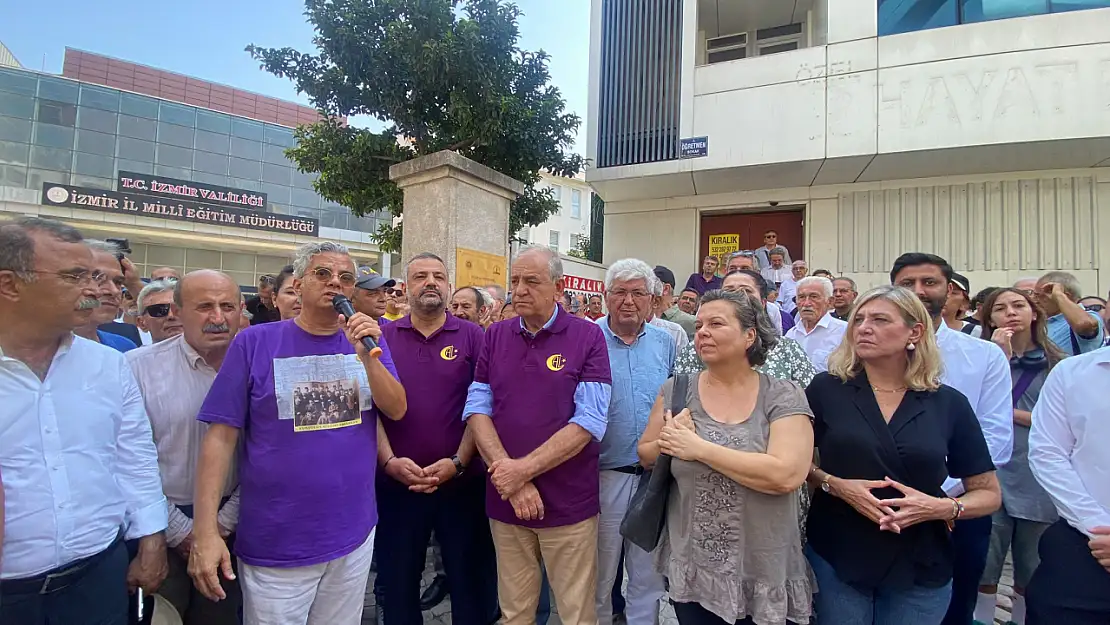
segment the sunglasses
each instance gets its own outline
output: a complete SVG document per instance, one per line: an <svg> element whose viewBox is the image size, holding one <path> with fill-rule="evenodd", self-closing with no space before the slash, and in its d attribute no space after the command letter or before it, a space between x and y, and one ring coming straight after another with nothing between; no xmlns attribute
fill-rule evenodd
<svg viewBox="0 0 1110 625"><path fill-rule="evenodd" d="M315 277L320 283L329 283L335 274L329 268L323 267L317 267L312 272ZM348 272L340 272L338 276L340 284L346 287L350 287L354 285L356 281L356 277L354 273Z"/></svg>
<svg viewBox="0 0 1110 625"><path fill-rule="evenodd" d="M168 304L161 304L151 305L146 307L143 314L153 318L162 318L168 316L171 305L167 303Z"/></svg>
<svg viewBox="0 0 1110 625"><path fill-rule="evenodd" d="M1097 313L1101 312L1105 309L1105 305L1099 304L1091 304L1083 307L1088 311Z"/></svg>
<svg viewBox="0 0 1110 625"><path fill-rule="evenodd" d="M398 296L403 295L403 291L400 289L389 288L385 290L386 295Z"/></svg>

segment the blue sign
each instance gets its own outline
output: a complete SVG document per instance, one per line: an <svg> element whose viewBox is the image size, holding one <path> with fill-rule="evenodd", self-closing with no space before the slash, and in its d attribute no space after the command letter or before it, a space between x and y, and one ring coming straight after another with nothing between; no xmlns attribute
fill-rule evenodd
<svg viewBox="0 0 1110 625"><path fill-rule="evenodd" d="M697 137L693 138L680 139L680 152L679 156L683 159L690 158L706 157L708 154L708 137Z"/></svg>

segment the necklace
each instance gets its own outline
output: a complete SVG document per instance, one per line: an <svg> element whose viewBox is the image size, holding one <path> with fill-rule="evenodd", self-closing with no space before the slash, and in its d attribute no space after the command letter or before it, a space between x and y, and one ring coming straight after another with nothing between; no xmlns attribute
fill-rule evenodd
<svg viewBox="0 0 1110 625"><path fill-rule="evenodd" d="M893 393L901 392L907 390L907 387L904 386L893 389L883 389L873 385L871 387L874 392Z"/></svg>

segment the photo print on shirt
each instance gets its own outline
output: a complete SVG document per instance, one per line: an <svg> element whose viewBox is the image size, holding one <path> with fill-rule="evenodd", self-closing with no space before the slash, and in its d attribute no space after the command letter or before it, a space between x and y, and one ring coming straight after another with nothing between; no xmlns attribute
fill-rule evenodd
<svg viewBox="0 0 1110 625"><path fill-rule="evenodd" d="M354 426L362 423L362 412L371 409L371 394L363 366L354 355L327 355L280 358L274 359L274 380L279 419L292 421L294 432L314 431Z"/></svg>

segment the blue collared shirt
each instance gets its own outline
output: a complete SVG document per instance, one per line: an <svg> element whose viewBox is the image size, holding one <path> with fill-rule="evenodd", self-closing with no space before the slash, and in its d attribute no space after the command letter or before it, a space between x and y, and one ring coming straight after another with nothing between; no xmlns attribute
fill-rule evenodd
<svg viewBox="0 0 1110 625"><path fill-rule="evenodd" d="M1105 331L1102 320L1096 312L1086 311L1098 322L1098 331L1092 338L1085 338L1074 332L1063 313L1048 317L1046 329L1049 339L1066 354L1074 356L1083 353L1087 353L1099 349L1102 345ZM1077 344L1079 348L1079 354L1074 350ZM1076 338L1075 345L1072 341L1072 335Z"/></svg>
<svg viewBox="0 0 1110 625"><path fill-rule="evenodd" d="M600 441L604 438L606 431L607 410L612 390L610 385L599 382L578 382L574 395L575 411L569 422L578 425L590 433L595 440ZM469 386L467 399L463 413L463 421L467 420L472 414L492 415L493 407L493 393L489 384L474 382ZM553 313L542 329L548 329L553 325L561 309L557 305ZM521 328L531 336L536 336L526 328L523 318L520 318Z"/></svg>
<svg viewBox="0 0 1110 625"><path fill-rule="evenodd" d="M675 342L666 331L646 323L636 339L630 346L614 334L609 325L609 316L596 320L606 338L613 383L608 413L608 426L600 448L600 469L604 470L638 464L637 444L647 425L649 416L660 388L673 372L676 355Z"/></svg>

